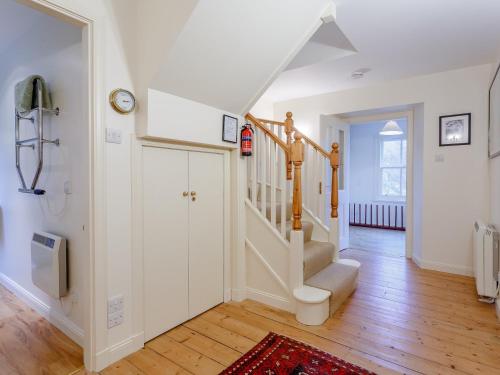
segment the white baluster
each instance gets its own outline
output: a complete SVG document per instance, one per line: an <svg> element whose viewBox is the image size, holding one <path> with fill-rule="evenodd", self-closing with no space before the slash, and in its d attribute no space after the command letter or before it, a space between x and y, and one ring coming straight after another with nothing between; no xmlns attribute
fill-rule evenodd
<svg viewBox="0 0 500 375"><path fill-rule="evenodd" d="M255 207L257 204L257 175L258 177L257 170L258 160L259 156L258 149L258 144L259 132L255 126L255 131L253 139L252 149L251 166L251 180L252 184L251 191L251 197L252 203Z"/></svg>
<svg viewBox="0 0 500 375"><path fill-rule="evenodd" d="M282 152L278 149L277 158L278 171L282 171L281 170L281 165L285 163L284 153ZM283 128L282 126L278 126L278 135L277 133L278 138L282 140L283 134ZM279 173L281 172L277 172Z"/></svg>
<svg viewBox="0 0 500 375"><path fill-rule="evenodd" d="M317 152L315 148L311 146L311 151L309 157L309 171L308 188L309 198L308 207L314 215L316 210L314 210L315 204L315 200L316 190L314 189L316 174L316 152Z"/></svg>
<svg viewBox="0 0 500 375"><path fill-rule="evenodd" d="M309 208L310 206L310 199L309 195L310 191L309 185L310 186L309 174L310 170L309 166L310 160L309 153L310 149L309 144L305 141L304 150L303 175L305 177L302 179L303 185L303 203L305 207Z"/></svg>
<svg viewBox="0 0 500 375"><path fill-rule="evenodd" d="M320 170L321 176L320 181L321 191L319 195L319 216L322 222L325 222L326 218L325 213L325 205L327 204L325 200L325 190L326 172L327 160L329 166L329 160L325 159L320 153Z"/></svg>
<svg viewBox="0 0 500 375"><path fill-rule="evenodd" d="M287 218L286 214L287 204L287 179L286 181L287 167L285 161L285 152L280 149L281 161L279 165L280 175L280 180L281 194L280 198L281 204L281 234L284 239L286 239L286 224Z"/></svg>
<svg viewBox="0 0 500 375"><path fill-rule="evenodd" d="M271 225L276 229L276 221L277 223L276 214L276 143L272 140L270 140L270 185L271 199L270 203L271 215Z"/></svg>
<svg viewBox="0 0 500 375"><path fill-rule="evenodd" d="M261 169L261 182L260 180L261 188L260 202L261 204L261 213L266 217L267 183L267 177L268 149L267 138L264 132L261 132L260 143L261 153L260 157L261 157L260 163Z"/></svg>

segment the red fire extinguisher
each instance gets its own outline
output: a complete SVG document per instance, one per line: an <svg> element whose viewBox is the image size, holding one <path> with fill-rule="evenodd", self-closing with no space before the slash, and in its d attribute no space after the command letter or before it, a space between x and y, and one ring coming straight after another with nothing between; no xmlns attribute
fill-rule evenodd
<svg viewBox="0 0 500 375"><path fill-rule="evenodd" d="M241 155L244 156L251 156L252 154L252 146L253 130L250 124L246 123L243 127L242 126L240 140L241 138Z"/></svg>

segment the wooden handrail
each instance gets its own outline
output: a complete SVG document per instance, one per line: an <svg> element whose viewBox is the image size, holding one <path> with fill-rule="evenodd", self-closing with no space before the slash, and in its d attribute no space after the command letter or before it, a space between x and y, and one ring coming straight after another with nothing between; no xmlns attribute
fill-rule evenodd
<svg viewBox="0 0 500 375"><path fill-rule="evenodd" d="M294 166L293 185L293 230L301 230L302 228L301 215L302 217L302 191L301 172L301 168L304 158L304 145L302 141L302 136L299 132L295 132L294 137L294 142L291 147L290 159Z"/></svg>
<svg viewBox="0 0 500 375"><path fill-rule="evenodd" d="M251 122L268 136L277 144L283 149L286 155L290 154L289 153L289 148L287 144L272 132L264 126L261 121L249 113L245 115L245 119Z"/></svg>
<svg viewBox="0 0 500 375"><path fill-rule="evenodd" d="M332 149L331 153L329 157L332 170L332 179L331 202L331 218L337 218L338 216L338 169L340 164L339 151L339 143L332 143Z"/></svg>
<svg viewBox="0 0 500 375"><path fill-rule="evenodd" d="M311 139L308 137L304 135L302 135L303 139L308 143L315 149L322 154L325 158L329 159L331 154L326 151L319 145ZM299 131L294 127L293 130L295 131Z"/></svg>
<svg viewBox="0 0 500 375"><path fill-rule="evenodd" d="M272 120L270 120L259 118L258 120L263 123L272 124L274 125L285 126L285 124L286 123Z"/></svg>

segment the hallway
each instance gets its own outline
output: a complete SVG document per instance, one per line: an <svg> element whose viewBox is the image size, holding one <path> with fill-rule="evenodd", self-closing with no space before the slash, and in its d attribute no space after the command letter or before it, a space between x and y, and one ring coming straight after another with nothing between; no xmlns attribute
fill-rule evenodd
<svg viewBox="0 0 500 375"><path fill-rule="evenodd" d="M500 358L496 352L498 344L498 327L493 306L478 303L472 278L419 269L413 262L405 259L378 255L369 252L349 249L341 253L341 257L356 259L362 262L359 287L350 299L322 326L305 326L297 322L292 314L248 300L241 303L233 302L221 305L148 342L145 348L102 371L103 375L136 374L217 374L250 349L271 331L302 341L380 374L406 373L441 374L500 374Z"/></svg>
<svg viewBox="0 0 500 375"><path fill-rule="evenodd" d="M406 232L402 231L378 229L352 226L349 227L350 240L349 242L350 248L369 251L370 253L396 257L405 257L405 248Z"/></svg>

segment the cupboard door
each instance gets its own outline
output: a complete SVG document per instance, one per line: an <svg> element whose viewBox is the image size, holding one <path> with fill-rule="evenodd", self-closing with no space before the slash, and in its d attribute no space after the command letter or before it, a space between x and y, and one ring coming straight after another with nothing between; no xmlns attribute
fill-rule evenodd
<svg viewBox="0 0 500 375"><path fill-rule="evenodd" d="M223 234L224 180L224 156L220 154L197 152L189 152L189 183L190 187L189 220L189 314L191 318L223 302L223 249L224 245Z"/></svg>
<svg viewBox="0 0 500 375"><path fill-rule="evenodd" d="M189 220L188 216L189 196L183 196L183 192L188 192L188 152L163 148L143 147L143 203L144 287L144 309L145 339L147 341L189 319L188 300L189 291L188 266L188 234Z"/></svg>

